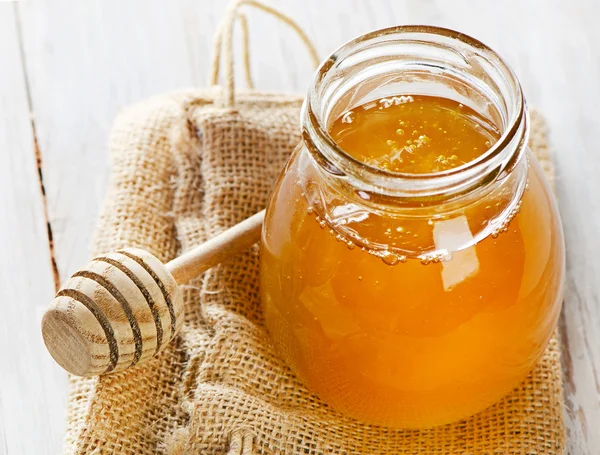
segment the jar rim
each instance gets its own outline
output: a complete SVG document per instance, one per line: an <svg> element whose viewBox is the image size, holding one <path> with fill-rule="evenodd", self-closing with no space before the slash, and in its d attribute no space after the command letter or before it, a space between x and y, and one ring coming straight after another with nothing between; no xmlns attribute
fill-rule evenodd
<svg viewBox="0 0 600 455"><path fill-rule="evenodd" d="M400 25L376 30L352 39L335 50L318 68L303 106L302 121L303 130L308 130L308 134L304 134L305 141L309 137L316 149L325 147L330 152L324 159L333 158L333 166L345 174L359 174L364 177L369 177L384 181L405 182L409 185L419 183L429 187L433 182L440 181L440 186L466 174L480 174L489 168L495 168L499 157L503 155L504 164L517 160L519 153L513 153L508 161L503 153L514 141L518 143L516 149L524 149L528 136L528 119L526 102L516 74L499 54L480 41L468 35L448 28L426 25ZM458 46L462 44L491 58L496 70L502 73L512 92L512 100L506 124L499 139L484 153L472 160L457 167L437 172L417 174L413 173L392 171L375 167L356 158L343 150L331 136L324 122L317 113L319 98L318 88L335 66L358 50L367 49L375 41L395 36L399 37L411 34L420 34L431 37L431 41L420 41L425 44L435 44L434 38L439 37L457 42L456 47L447 48L459 52ZM347 172L351 167L355 172Z"/></svg>

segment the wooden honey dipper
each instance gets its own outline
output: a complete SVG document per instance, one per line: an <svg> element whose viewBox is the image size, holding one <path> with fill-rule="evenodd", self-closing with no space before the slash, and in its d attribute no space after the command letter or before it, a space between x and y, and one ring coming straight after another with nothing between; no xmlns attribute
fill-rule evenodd
<svg viewBox="0 0 600 455"><path fill-rule="evenodd" d="M166 264L142 249L128 248L94 258L84 269L75 273L58 293L42 318L42 333L47 349L60 366L72 374L86 377L120 371L149 359L162 350L181 328L183 321L183 298L178 285L186 282L226 259L248 248L259 240L264 214L263 210Z"/></svg>

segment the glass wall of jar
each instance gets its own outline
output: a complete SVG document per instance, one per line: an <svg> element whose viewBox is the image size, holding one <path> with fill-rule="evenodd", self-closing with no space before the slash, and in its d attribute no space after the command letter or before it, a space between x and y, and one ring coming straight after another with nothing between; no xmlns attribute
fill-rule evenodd
<svg viewBox="0 0 600 455"><path fill-rule="evenodd" d="M267 327L280 353L320 398L340 412L367 422L397 427L431 427L464 418L488 407L516 387L540 358L553 332L560 310L564 262L563 236L555 201L538 163L528 149L528 111L516 76L496 53L475 39L451 30L420 25L384 29L356 38L333 53L319 68L302 110L302 140L278 180L265 218L261 255L261 293ZM483 153L461 166L430 173L396 172L366 163L344 151L330 134L332 124L358 107L373 103L394 104L409 96L424 95L448 99L464 105L489 121L498 130L498 139Z"/></svg>

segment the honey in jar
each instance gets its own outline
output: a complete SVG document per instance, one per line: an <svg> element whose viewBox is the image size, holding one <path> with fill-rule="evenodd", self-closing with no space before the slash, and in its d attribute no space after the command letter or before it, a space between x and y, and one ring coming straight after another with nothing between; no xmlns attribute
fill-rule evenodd
<svg viewBox="0 0 600 455"><path fill-rule="evenodd" d="M559 314L564 260L562 232L555 202L540 168L526 146L527 112L517 80L505 64L488 48L466 36L436 28L398 27L362 37L340 49L322 67L303 109L304 140L291 157L276 186L264 222L261 258L261 292L267 328L281 354L314 392L335 411L366 422L396 427L430 427L465 418L491 405L516 387L538 361L553 332ZM447 47L449 52L464 48L495 63L481 83L497 82L482 88L471 79L468 66L461 81L404 63L407 53L413 58L428 42ZM398 68L375 71L377 64L361 65L360 52L379 48ZM326 83L333 81L339 84L337 97ZM406 90L380 96L381 88ZM345 56L359 67L344 67ZM372 62L372 54L365 54L364 62Z"/></svg>

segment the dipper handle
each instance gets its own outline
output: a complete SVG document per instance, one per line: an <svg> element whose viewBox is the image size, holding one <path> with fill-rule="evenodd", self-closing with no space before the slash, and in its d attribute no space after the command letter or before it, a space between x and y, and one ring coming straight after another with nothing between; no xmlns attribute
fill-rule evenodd
<svg viewBox="0 0 600 455"><path fill-rule="evenodd" d="M197 276L228 258L245 250L260 240L261 229L264 218L265 211L263 210L216 236L167 263L166 267L177 283L184 283Z"/></svg>
<svg viewBox="0 0 600 455"><path fill-rule="evenodd" d="M58 293L44 315L42 321L42 333L47 349L60 366L72 374L86 377L120 371L138 364L158 354L181 328L184 317L183 298L178 285L187 281L226 259L246 249L259 240L264 215L262 211L175 259L165 265L153 255L141 249L129 248L96 257L83 269L75 273Z"/></svg>

